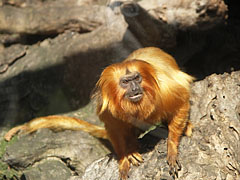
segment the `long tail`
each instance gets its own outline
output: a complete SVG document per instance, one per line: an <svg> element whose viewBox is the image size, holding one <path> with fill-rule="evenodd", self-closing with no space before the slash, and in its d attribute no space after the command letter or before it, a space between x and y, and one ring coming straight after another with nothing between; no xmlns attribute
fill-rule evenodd
<svg viewBox="0 0 240 180"><path fill-rule="evenodd" d="M106 131L104 127L97 126L82 120L73 117L59 116L45 116L47 117L42 117L36 118L27 123L15 127L8 131L4 137L6 141L10 141L12 137L20 131L27 134L35 131L42 128L48 128L56 131L67 130L81 130L87 132L92 135L99 138L108 139Z"/></svg>

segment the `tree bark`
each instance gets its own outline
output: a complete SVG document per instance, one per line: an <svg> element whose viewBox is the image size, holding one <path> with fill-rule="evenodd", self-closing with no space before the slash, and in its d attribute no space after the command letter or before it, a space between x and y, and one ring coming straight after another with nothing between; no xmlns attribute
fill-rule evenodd
<svg viewBox="0 0 240 180"><path fill-rule="evenodd" d="M72 30L80 32L88 32L92 31L104 23L106 18L105 7L101 6L67 6L63 5L55 6L54 7L45 5L41 6L21 8L9 6L0 7L0 32L10 33L29 34L58 34L63 32L66 30Z"/></svg>
<svg viewBox="0 0 240 180"><path fill-rule="evenodd" d="M185 30L194 29L200 30L204 30L209 29L217 25L225 22L228 16L227 14L228 8L223 0L211 0L207 1L203 0L196 1L188 0L170 0L172 1L164 0L143 0L138 3L147 11L147 12L157 19L161 19L168 24L173 26L178 29Z"/></svg>

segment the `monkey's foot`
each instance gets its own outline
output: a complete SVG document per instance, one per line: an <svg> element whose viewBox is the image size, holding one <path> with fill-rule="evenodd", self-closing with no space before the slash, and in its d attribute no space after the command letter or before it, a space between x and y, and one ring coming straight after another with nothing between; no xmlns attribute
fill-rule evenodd
<svg viewBox="0 0 240 180"><path fill-rule="evenodd" d="M19 125L21 126L17 126L11 129L5 134L4 138L6 141L10 141L12 137L20 131L25 129L25 126L23 125Z"/></svg>
<svg viewBox="0 0 240 180"><path fill-rule="evenodd" d="M129 161L134 165L137 166L141 165L139 164L143 162L143 158L142 158L141 154L137 153L139 152L135 152L131 154L130 154L127 156Z"/></svg>
<svg viewBox="0 0 240 180"><path fill-rule="evenodd" d="M178 171L182 170L181 169L181 165L177 159L176 156L168 156L167 161L170 169L169 170L170 177L171 175L173 179L178 178Z"/></svg>
<svg viewBox="0 0 240 180"><path fill-rule="evenodd" d="M120 178L122 180L127 180L128 176L128 173L130 169L130 165L132 164L136 166L138 166L143 162L143 158L142 157L139 153L135 152L133 153L132 153L123 157L119 162L119 166Z"/></svg>

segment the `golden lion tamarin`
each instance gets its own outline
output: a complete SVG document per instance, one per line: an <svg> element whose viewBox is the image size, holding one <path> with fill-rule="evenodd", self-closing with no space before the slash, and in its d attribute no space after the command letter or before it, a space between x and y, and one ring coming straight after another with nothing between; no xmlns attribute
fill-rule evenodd
<svg viewBox="0 0 240 180"><path fill-rule="evenodd" d="M83 130L97 137L109 139L117 155L119 162L119 170L121 179L126 180L128 172L130 168L130 164L139 165L143 160L141 156L138 152L137 136L136 129L153 124L164 122L168 124L167 156L167 160L170 167L170 174L176 177L179 164L177 160L178 146L182 133L184 133L190 137L192 128L191 124L188 120L189 104L190 84L194 78L180 70L173 57L159 49L152 47L135 50L127 59L120 63L113 64L105 68L102 73L100 78L97 82L95 92L93 96L97 102L97 113L101 121L104 122L105 128L96 126L79 119L61 116L50 116L37 118L23 125L18 126L10 130L5 136L5 140L10 140L12 136L20 130L27 133L31 133L41 128L49 128L57 130L65 129L78 130Z"/></svg>

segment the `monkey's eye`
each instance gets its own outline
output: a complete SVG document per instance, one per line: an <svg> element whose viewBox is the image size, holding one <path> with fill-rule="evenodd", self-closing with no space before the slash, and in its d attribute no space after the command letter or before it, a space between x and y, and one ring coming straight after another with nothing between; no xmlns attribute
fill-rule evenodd
<svg viewBox="0 0 240 180"><path fill-rule="evenodd" d="M121 79L120 84L123 88L127 87L129 83L129 80L125 79Z"/></svg>
<svg viewBox="0 0 240 180"><path fill-rule="evenodd" d="M122 84L128 84L129 81L125 79L123 79L122 82Z"/></svg>
<svg viewBox="0 0 240 180"><path fill-rule="evenodd" d="M139 83L142 81L142 76L141 78L140 74L137 74L135 78L133 79Z"/></svg>

